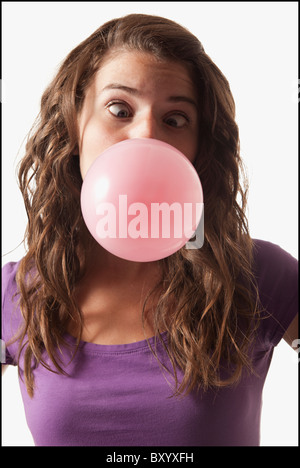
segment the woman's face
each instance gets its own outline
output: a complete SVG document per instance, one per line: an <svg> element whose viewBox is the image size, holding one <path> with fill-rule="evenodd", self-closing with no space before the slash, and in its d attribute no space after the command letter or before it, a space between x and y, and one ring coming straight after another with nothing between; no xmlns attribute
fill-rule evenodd
<svg viewBox="0 0 300 468"><path fill-rule="evenodd" d="M150 54L134 51L118 51L108 54L87 91L84 103L78 119L80 168L83 179L92 162L106 149L116 143L126 139L141 138L154 138L170 144L178 149L192 162L196 158L197 144L197 130L198 118L196 92L192 81L186 68L179 63L158 60Z"/></svg>

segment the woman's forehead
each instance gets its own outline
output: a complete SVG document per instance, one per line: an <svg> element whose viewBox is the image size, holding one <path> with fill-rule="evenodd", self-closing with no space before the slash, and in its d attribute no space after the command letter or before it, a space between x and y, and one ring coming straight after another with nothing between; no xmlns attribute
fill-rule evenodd
<svg viewBox="0 0 300 468"><path fill-rule="evenodd" d="M95 76L94 84L96 88L97 94L105 90L121 88L122 87L137 93L154 87L158 93L162 88L170 88L174 92L181 94L184 92L190 95L191 99L195 97L194 85L187 66L185 64L175 61L157 59L153 54L137 51L132 51L120 50L108 55L104 60Z"/></svg>

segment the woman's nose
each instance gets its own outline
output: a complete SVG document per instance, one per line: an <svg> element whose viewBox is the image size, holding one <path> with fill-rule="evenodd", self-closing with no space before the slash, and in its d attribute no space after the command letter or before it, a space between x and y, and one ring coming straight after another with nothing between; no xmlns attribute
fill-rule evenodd
<svg viewBox="0 0 300 468"><path fill-rule="evenodd" d="M144 116L134 123L130 130L129 138L150 138L161 139L161 130L154 116L152 114L150 115Z"/></svg>

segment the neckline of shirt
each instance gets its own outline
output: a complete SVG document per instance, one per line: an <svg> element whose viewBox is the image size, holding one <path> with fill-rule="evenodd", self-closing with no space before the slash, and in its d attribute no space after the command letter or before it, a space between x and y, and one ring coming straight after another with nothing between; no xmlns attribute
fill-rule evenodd
<svg viewBox="0 0 300 468"><path fill-rule="evenodd" d="M139 341L129 343L119 344L101 344L89 342L82 340L79 343L79 348L85 351L90 351L94 353L100 354L105 353L130 353L141 350L145 349L149 349L149 345L155 348L156 345L161 345L160 337L153 336L149 338ZM64 338L67 343L74 345L76 344L76 338L68 333L64 333ZM168 336L168 332L166 331L160 334L162 340L166 343Z"/></svg>

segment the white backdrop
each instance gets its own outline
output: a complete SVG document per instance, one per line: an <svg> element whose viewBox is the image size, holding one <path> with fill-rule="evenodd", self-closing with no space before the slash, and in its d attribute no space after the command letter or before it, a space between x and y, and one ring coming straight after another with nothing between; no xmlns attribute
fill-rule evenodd
<svg viewBox="0 0 300 468"><path fill-rule="evenodd" d="M3 72L2 118L2 264L20 259L24 253L22 241L26 224L26 215L16 181L16 166L23 154L25 138L39 110L40 99L44 89L69 51L107 20L131 13L155 14L173 19L186 27L200 39L206 51L228 78L236 103L241 142L241 152L247 168L250 181L248 217L252 237L267 240L279 245L298 259L297 157L298 53L297 47L298 15L298 2L2 2ZM277 446L297 446L297 354L282 341L276 349L265 387L262 420L262 445ZM2 446L21 446L34 445L26 423L15 369L10 367L4 375L2 398Z"/></svg>

